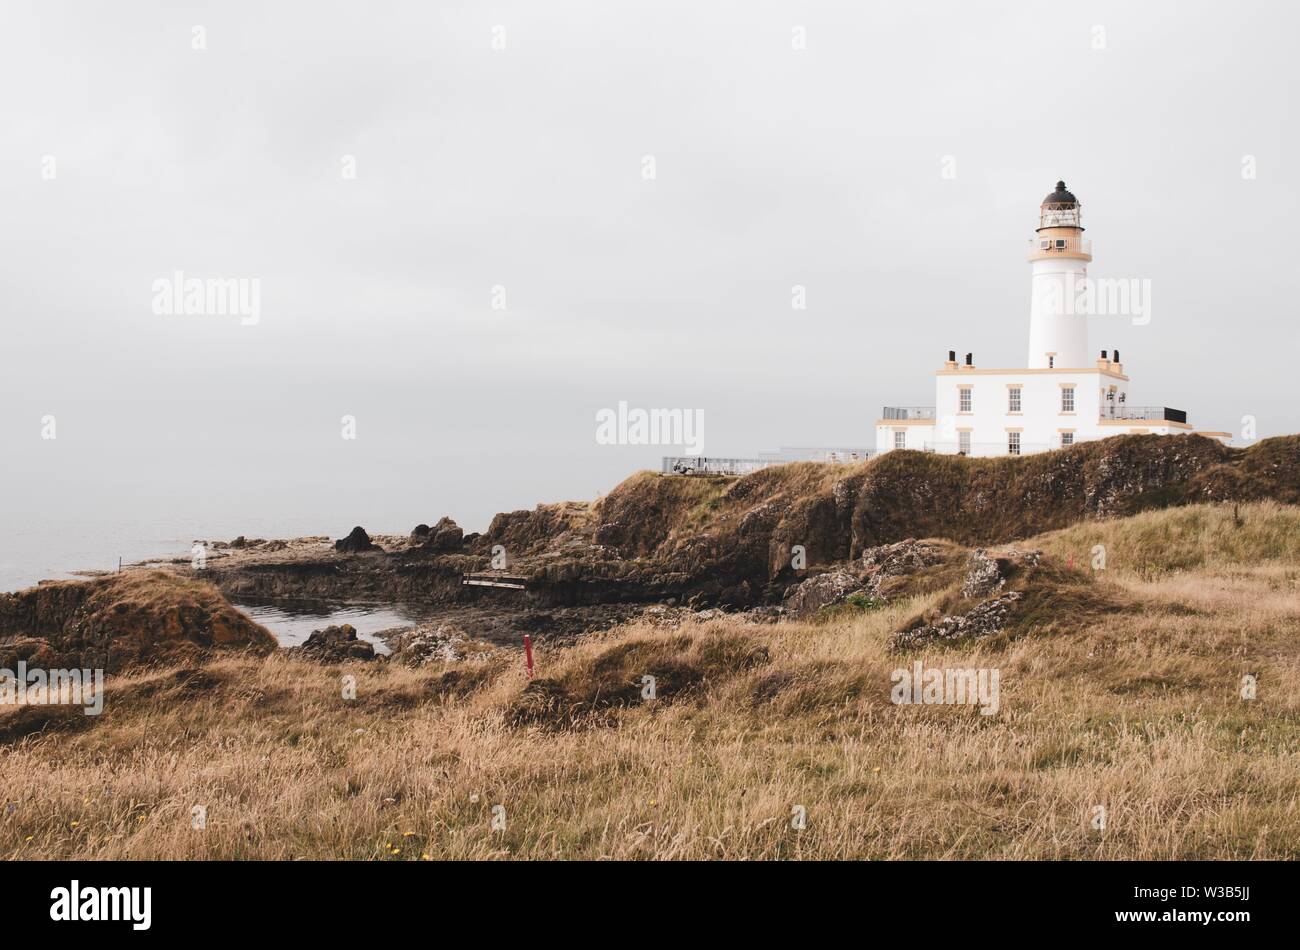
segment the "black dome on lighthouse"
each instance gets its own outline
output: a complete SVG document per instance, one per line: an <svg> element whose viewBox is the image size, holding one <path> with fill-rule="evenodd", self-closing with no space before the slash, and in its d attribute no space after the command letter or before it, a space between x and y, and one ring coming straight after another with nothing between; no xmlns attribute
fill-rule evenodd
<svg viewBox="0 0 1300 950"><path fill-rule="evenodd" d="M1078 201L1074 195L1066 189L1065 181L1057 181L1055 190L1044 199L1043 204L1048 204L1072 206L1077 205Z"/></svg>

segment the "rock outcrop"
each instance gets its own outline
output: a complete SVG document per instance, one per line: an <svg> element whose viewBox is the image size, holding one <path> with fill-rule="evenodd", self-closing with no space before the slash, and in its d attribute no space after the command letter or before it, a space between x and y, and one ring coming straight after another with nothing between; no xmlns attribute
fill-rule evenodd
<svg viewBox="0 0 1300 950"><path fill-rule="evenodd" d="M353 553L382 552L383 548L372 542L367 532L361 526L355 526L347 537L335 541L335 550L341 553Z"/></svg>
<svg viewBox="0 0 1300 950"><path fill-rule="evenodd" d="M796 586L786 597L783 605L787 614L793 617L807 617L826 607L841 603L851 594L861 589L863 585L855 576L843 571L832 571L807 579Z"/></svg>
<svg viewBox="0 0 1300 950"><path fill-rule="evenodd" d="M426 543L430 551L443 552L459 551L464 541L465 534L458 524L449 517L442 517L429 531L429 537Z"/></svg>
<svg viewBox="0 0 1300 950"><path fill-rule="evenodd" d="M13 594L0 594L0 665L12 668L8 661L20 659L55 667L101 668L110 673L156 664L188 663L221 650L246 650L269 654L277 645L273 635L231 606L216 588L205 582L166 571L132 571L91 580L48 583Z"/></svg>
<svg viewBox="0 0 1300 950"><path fill-rule="evenodd" d="M1058 626L1078 625L1126 608L1114 592L1100 588L1088 571L1071 569L1046 560L1040 552L1011 549L996 551L978 549L967 555L965 575L943 602L911 620L891 636L890 647L896 649L967 639L982 639L1001 634L1049 633Z"/></svg>
<svg viewBox="0 0 1300 950"><path fill-rule="evenodd" d="M1007 625L1014 605L1022 596L1021 592L1012 591L982 601L964 614L936 616L928 623L896 632L891 639L891 647L897 649L931 643L964 639L988 637L1003 630Z"/></svg>
<svg viewBox="0 0 1300 950"><path fill-rule="evenodd" d="M448 517L443 517L431 528L424 526L425 530L423 535L417 539L414 532L412 537L428 551L436 553L450 553L459 551L463 548L464 533L454 520Z"/></svg>
<svg viewBox="0 0 1300 950"><path fill-rule="evenodd" d="M962 598L978 598L987 596L1002 588L1011 570L1011 562L1009 558L999 558L991 555L983 549L978 549L970 553L968 560L968 569L961 588ZM1032 557L1036 558L1039 553L1033 552Z"/></svg>
<svg viewBox="0 0 1300 950"><path fill-rule="evenodd" d="M967 548L994 546L1077 523L1171 505L1208 501L1269 499L1300 504L1300 437L1271 438L1243 451L1200 436L1127 435L1023 457L968 458L900 450L854 466L793 462L737 478L634 475L595 503L560 503L496 515L485 534L465 536L450 518L418 530L384 557L264 561L233 570L214 563L224 589L242 596L304 596L344 599L386 598L417 602L573 606L677 601L697 609L716 607L738 610L781 603L793 586L833 570L855 575L872 597L892 600L942 588L962 573ZM512 589L461 585L463 574L503 568L523 585ZM364 531L356 528L330 555L377 550Z"/></svg>
<svg viewBox="0 0 1300 950"><path fill-rule="evenodd" d="M313 631L302 645L292 648L292 651L323 662L341 662L347 660L372 660L376 658L376 653L372 644L359 638L355 629L350 623L337 626L329 626L322 630Z"/></svg>
<svg viewBox="0 0 1300 950"><path fill-rule="evenodd" d="M454 622L423 624L401 635L393 656L394 660L405 665L420 666L432 663L455 662L471 658L482 659L488 656L492 649L488 644L474 638Z"/></svg>
<svg viewBox="0 0 1300 950"><path fill-rule="evenodd" d="M962 556L962 549L952 543L936 539L919 540L910 538L899 542L866 549L853 565L868 595L884 600L913 596L942 586L950 580Z"/></svg>

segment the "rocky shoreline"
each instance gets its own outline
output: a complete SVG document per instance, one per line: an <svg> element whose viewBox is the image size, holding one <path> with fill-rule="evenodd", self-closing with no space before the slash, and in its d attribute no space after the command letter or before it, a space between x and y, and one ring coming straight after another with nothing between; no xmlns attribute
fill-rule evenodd
<svg viewBox="0 0 1300 950"><path fill-rule="evenodd" d="M634 475L596 502L547 504L497 515L484 533L465 533L450 517L416 526L408 536L371 536L359 525L339 539L323 536L286 540L237 540L208 544L206 576L230 598L299 598L351 602L531 609L643 604L743 610L781 604L799 582L862 557L865 551L913 538L945 538L970 548L1000 545L1089 519L1103 519L1174 504L1272 499L1286 503L1300 503L1300 437L1271 438L1242 451L1196 435L1170 438L1132 434L1023 458L969 459L904 451L851 467L797 462L737 478ZM475 572L517 580L516 588L468 586L462 580Z"/></svg>
<svg viewBox="0 0 1300 950"><path fill-rule="evenodd" d="M449 517L418 525L406 536L371 536L359 525L337 538L202 540L203 557L144 563L117 577L142 574L171 576L153 592L125 591L112 577L45 585L0 598L0 646L24 638L60 643L99 643L118 614L161 625L175 637L207 650L213 621L194 612L229 609L228 602L299 601L419 608L430 620L385 632L397 660L442 656L471 644L516 648L527 633L536 641L565 642L637 619L662 625L726 613L760 623L784 617L806 619L843 604L860 611L962 581L963 596L945 607L944 616L914 619L899 632L898 645L989 634L1010 626L1048 592L1065 596L1077 586L1073 575L1014 551L983 553L1022 538L1085 521L1175 504L1266 499L1300 503L1300 437L1276 437L1241 451L1195 435L1172 437L1131 435L1022 458L970 459L901 451L855 466L795 462L740 477L690 477L637 473L595 503L563 503L498 514L484 534L466 533ZM357 658L366 651L337 626L323 626L313 649L324 658ZM178 585L191 583L213 591L216 601ZM102 586L100 602L74 585ZM995 592L971 594L992 579Z"/></svg>

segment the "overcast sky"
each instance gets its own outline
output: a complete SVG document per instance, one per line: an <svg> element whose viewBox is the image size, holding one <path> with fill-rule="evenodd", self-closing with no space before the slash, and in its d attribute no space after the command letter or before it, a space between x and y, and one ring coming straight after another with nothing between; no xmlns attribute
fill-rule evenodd
<svg viewBox="0 0 1300 950"><path fill-rule="evenodd" d="M4 2L0 9L0 432L4 454L0 515L27 523L176 518L217 531L403 531L446 514L480 531L495 511L603 493L636 468L657 467L662 448L597 445L595 412L619 404L702 410L707 453L747 455L797 445L871 445L881 404L932 404L934 372L948 349L974 352L979 366L1025 365L1030 281L1025 252L1040 202L1060 177L1080 199L1095 258L1090 274L1152 281L1152 322L1093 321L1092 346L1122 349L1133 403L1184 408L1197 427L1237 431L1251 413L1261 436L1300 431L1295 283L1297 15L1292 3L1121 3L591 2ZM151 285L179 270L193 277L259 279L261 317L156 315ZM806 286L807 310L791 309L794 284ZM342 416L356 417L356 440L341 438ZM57 439L41 439L44 416L56 417Z"/></svg>

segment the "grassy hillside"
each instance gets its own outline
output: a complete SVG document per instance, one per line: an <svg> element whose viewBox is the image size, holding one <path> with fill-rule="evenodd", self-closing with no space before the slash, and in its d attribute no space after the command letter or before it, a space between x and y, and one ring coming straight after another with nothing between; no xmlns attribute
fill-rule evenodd
<svg viewBox="0 0 1300 950"><path fill-rule="evenodd" d="M806 543L855 554L864 547L919 536L940 536L968 544L999 543L1086 521L1199 502L1274 500L1289 504L1300 503L1300 436L1272 438L1245 449L1232 449L1208 438L1131 435L1081 443L1062 450L1019 457L971 458L907 451L893 452L854 466L802 462L776 466L737 479L661 477L644 471L624 481L596 504L591 523L618 527L609 538L634 555L670 554L708 535L739 537L770 533L781 538L807 535Z"/></svg>
<svg viewBox="0 0 1300 950"><path fill-rule="evenodd" d="M891 452L857 466L807 462L778 465L741 477L681 477L641 471L595 502L561 502L496 515L485 533L461 536L457 527L446 544L406 538L384 538L385 553L341 553L328 544L274 541L224 548L208 563L208 578L230 597L409 602L426 607L488 596L460 584L463 573L488 569L503 548L511 571L527 579L528 598L551 606L667 602L737 609L781 602L790 587L805 578L793 557L814 572L841 564L869 548L919 537L942 537L967 545L998 544L1068 527L1171 506L1227 501L1300 503L1300 436L1279 437L1237 450L1200 436L1124 435L1023 457L963 458L910 451ZM0 608L0 637L6 633Z"/></svg>
<svg viewBox="0 0 1300 950"><path fill-rule="evenodd" d="M801 548L810 567L825 567L855 557L867 548L917 537L943 537L967 545L999 544L1066 527L1180 505L1271 500L1289 504L1300 502L1300 436L1280 437L1238 450L1200 436L1125 435L1022 457L964 458L909 451L892 452L855 466L797 462L773 467L739 478L687 478L642 472L626 480L593 505L545 506L501 516L477 543L479 555L502 543L527 571L530 558L569 565L555 576L617 579L628 599L659 599L670 594L699 603L739 607L777 600L798 577L791 567L792 550ZM597 596L612 596L608 585Z"/></svg>
<svg viewBox="0 0 1300 950"><path fill-rule="evenodd" d="M537 657L539 679L528 685L517 654L417 671L392 664L324 667L279 656L218 658L197 669L124 676L111 685L104 715L91 724L51 723L48 732L0 743L5 802L0 814L0 857L421 859L533 857L706 858L1300 858L1300 551L1297 510L1274 504L1167 509L1069 528L1030 542L1075 562L1076 582L1125 607L1099 618L1060 609L1052 622L995 641L892 652L888 637L908 618L954 595L949 587L875 609L845 610L804 623L750 624L731 616L666 629L645 621ZM890 702L891 671L919 660L928 666L998 668L1002 707L994 717L963 706L896 706ZM1108 569L1092 573L1086 560L1096 543L1107 547ZM194 805L206 805L207 829L191 828ZM1246 673L1257 676L1257 698L1241 698ZM641 699L645 675L656 676L657 699ZM343 675L357 677L356 699L342 698ZM796 807L806 811L806 828L790 826ZM1107 809L1104 829L1092 826L1098 805Z"/></svg>
<svg viewBox="0 0 1300 950"><path fill-rule="evenodd" d="M1126 574L1146 575L1209 567L1230 571L1237 564L1284 569L1300 563L1300 508L1265 502L1249 505L1195 505L1177 509L1149 512L1118 520L1083 523L1039 537L1034 543L1064 558L1075 555L1081 563L1091 564L1093 547L1103 546L1108 569Z"/></svg>

